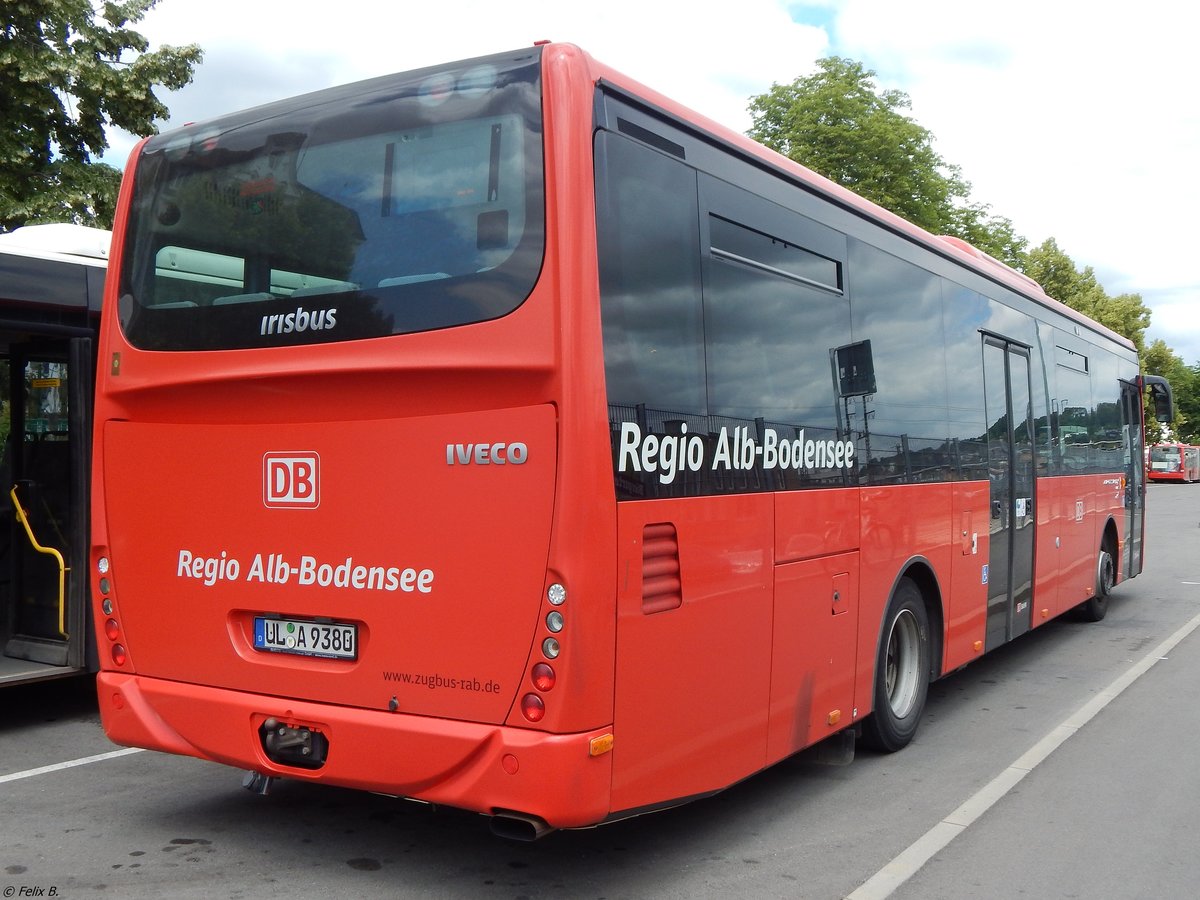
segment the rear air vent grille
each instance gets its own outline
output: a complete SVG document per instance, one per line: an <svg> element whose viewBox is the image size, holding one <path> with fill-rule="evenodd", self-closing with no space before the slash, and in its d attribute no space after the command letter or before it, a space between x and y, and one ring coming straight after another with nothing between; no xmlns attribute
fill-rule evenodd
<svg viewBox="0 0 1200 900"><path fill-rule="evenodd" d="M678 538L675 526L669 523L644 525L643 536L643 573L642 608L647 615L680 607L682 603L681 575Z"/></svg>

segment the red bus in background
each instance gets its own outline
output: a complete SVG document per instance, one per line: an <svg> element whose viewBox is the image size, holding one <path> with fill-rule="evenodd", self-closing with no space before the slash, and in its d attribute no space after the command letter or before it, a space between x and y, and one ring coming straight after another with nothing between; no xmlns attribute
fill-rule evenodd
<svg viewBox="0 0 1200 900"><path fill-rule="evenodd" d="M1182 444L1156 444L1149 448L1147 460L1147 476L1151 481L1192 483L1200 480L1200 447Z"/></svg>
<svg viewBox="0 0 1200 900"><path fill-rule="evenodd" d="M512 838L605 822L708 795L821 740L899 750L915 736L930 681L1070 609L1101 618L1112 586L1142 570L1144 392L1167 399L1165 381L1140 377L1132 344L1048 297L1036 284L962 243L930 235L599 63L572 45L551 44L323 91L152 137L135 149L123 184L101 342L95 430L92 574L103 668L98 685L104 727L114 741L248 768L259 791L278 777L359 788L476 810Z"/></svg>

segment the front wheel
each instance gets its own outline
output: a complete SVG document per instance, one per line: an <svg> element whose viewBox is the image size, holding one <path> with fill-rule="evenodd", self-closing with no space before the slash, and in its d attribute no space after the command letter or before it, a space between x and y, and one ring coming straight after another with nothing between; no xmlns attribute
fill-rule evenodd
<svg viewBox="0 0 1200 900"><path fill-rule="evenodd" d="M922 715L929 687L931 650L928 617L920 590L910 578L903 578L898 584L887 610L875 668L874 711L863 723L863 741L871 748L888 752L898 751L907 745L915 735Z"/></svg>

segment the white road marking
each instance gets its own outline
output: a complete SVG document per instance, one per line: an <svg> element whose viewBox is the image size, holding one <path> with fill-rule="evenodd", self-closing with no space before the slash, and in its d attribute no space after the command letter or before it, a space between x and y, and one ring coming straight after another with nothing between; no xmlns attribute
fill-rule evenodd
<svg viewBox="0 0 1200 900"><path fill-rule="evenodd" d="M141 748L127 748L123 749L54 764L0 776L0 784L39 776L75 767L104 761L137 753L144 752Z"/></svg>
<svg viewBox="0 0 1200 900"><path fill-rule="evenodd" d="M1166 658L1169 651L1200 626L1200 615L1197 615L1052 730L996 777L897 856L849 895L845 900L885 900L955 838L977 820L1055 750L1158 662Z"/></svg>

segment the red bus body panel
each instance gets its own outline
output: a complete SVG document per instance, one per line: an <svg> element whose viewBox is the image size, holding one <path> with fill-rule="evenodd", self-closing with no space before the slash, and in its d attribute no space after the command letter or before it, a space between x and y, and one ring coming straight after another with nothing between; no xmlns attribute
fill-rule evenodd
<svg viewBox="0 0 1200 900"><path fill-rule="evenodd" d="M104 431L105 457L124 461L106 480L108 517L123 524L109 542L113 558L141 560L139 567L118 574L133 662L142 676L287 697L302 689L304 700L385 710L393 697L404 712L492 723L505 721L523 676L530 636L540 605L548 547L555 459L553 407L541 407L367 421L258 425L196 425L108 422ZM302 619L328 619L357 626L359 645L354 661L278 654L254 649L254 619L279 614ZM314 506L280 507L264 496L271 452L312 461L319 489ZM518 443L528 450L524 463L476 464L476 445L498 454ZM145 484L162 486L169 502L143 490Z"/></svg>
<svg viewBox="0 0 1200 900"><path fill-rule="evenodd" d="M109 737L120 744L153 748L275 774L358 789L387 792L486 813L508 809L536 815L559 827L590 825L606 817L612 755L590 756L589 743L607 731L562 735L304 701L283 701L262 695L102 671L98 684L102 722ZM278 767L264 755L256 733L268 715L313 725L329 738L332 751L320 772Z"/></svg>
<svg viewBox="0 0 1200 900"><path fill-rule="evenodd" d="M124 666L107 661L100 692L106 731L118 743L182 752L268 773L401 794L487 813L511 808L561 826L593 823L608 815L611 755L591 756L591 738L613 731L614 565L616 502L596 503L599 486L612 484L603 407L603 370L594 357L576 360L570 348L600 345L600 322L595 303L559 303L559 297L594 297L597 283L591 169L557 161L590 158L591 89L580 92L581 59L569 47L544 62L568 70L545 81L547 248L539 285L516 311L498 320L428 334L258 352L146 353L130 347L115 324L116 279L110 279L99 355L111 375L97 399L92 560L113 557L111 602L130 650ZM257 553L296 565L305 554L333 566L382 565L433 571L434 592L366 591L343 608L329 600L337 586L302 595L295 574L285 599L271 599L289 585L244 582ZM252 618L262 612L347 621L360 625L361 653L354 663L256 652L248 644ZM263 503L264 453L314 450L321 458L321 502L316 509L267 509ZM536 731L520 710L548 610L546 588L556 581L569 586L556 682ZM256 728L271 716L331 729L329 762L316 774L266 760ZM241 582L204 585L204 578L179 577L180 549L196 558L239 557ZM530 451L521 466L457 464L460 447L522 442ZM115 239L122 241L137 155L134 151ZM430 686L427 676L460 677L469 690ZM381 747L404 747L404 766ZM100 619L101 654L112 646Z"/></svg>
<svg viewBox="0 0 1200 900"><path fill-rule="evenodd" d="M551 45L543 49L547 250L537 288L517 310L497 320L433 332L265 351L143 352L129 346L116 324L117 278L110 279L101 339L94 459L93 581L101 656L100 705L105 730L117 743L167 750L275 775L397 794L491 814L511 809L561 827L578 826L716 791L857 722L871 712L882 616L899 577L917 572L932 602L940 674L980 657L986 633L990 508L986 480L616 502L607 416L598 289L592 140L594 85L601 77L626 87L773 165L795 166L594 62L573 46ZM1091 596L1099 536L1110 519L1125 534L1121 490L1101 476L1038 480L1034 626ZM361 646L353 662L265 653L250 645L254 618L263 614L328 619L358 625ZM269 718L316 727L331 740L328 761L314 772L273 762L263 751L258 729ZM320 465L319 505L270 506L269 455L312 454ZM535 689L530 675L556 608L564 617L552 690ZM934 239L814 175L810 182L927 246ZM129 656L118 663L99 603L110 602ZM351 585L298 583L305 557ZM239 578L210 578L198 560L238 560ZM262 568L287 563L288 580L246 580L258 558ZM534 724L520 712L523 695L542 696L546 716ZM397 589L370 587L371 568L396 569ZM124 183L114 246L121 247L133 174ZM110 595L97 588L95 562L112 558ZM677 570L675 593L646 586ZM548 586L566 586L562 608L547 603ZM512 464L518 443L528 458Z"/></svg>

